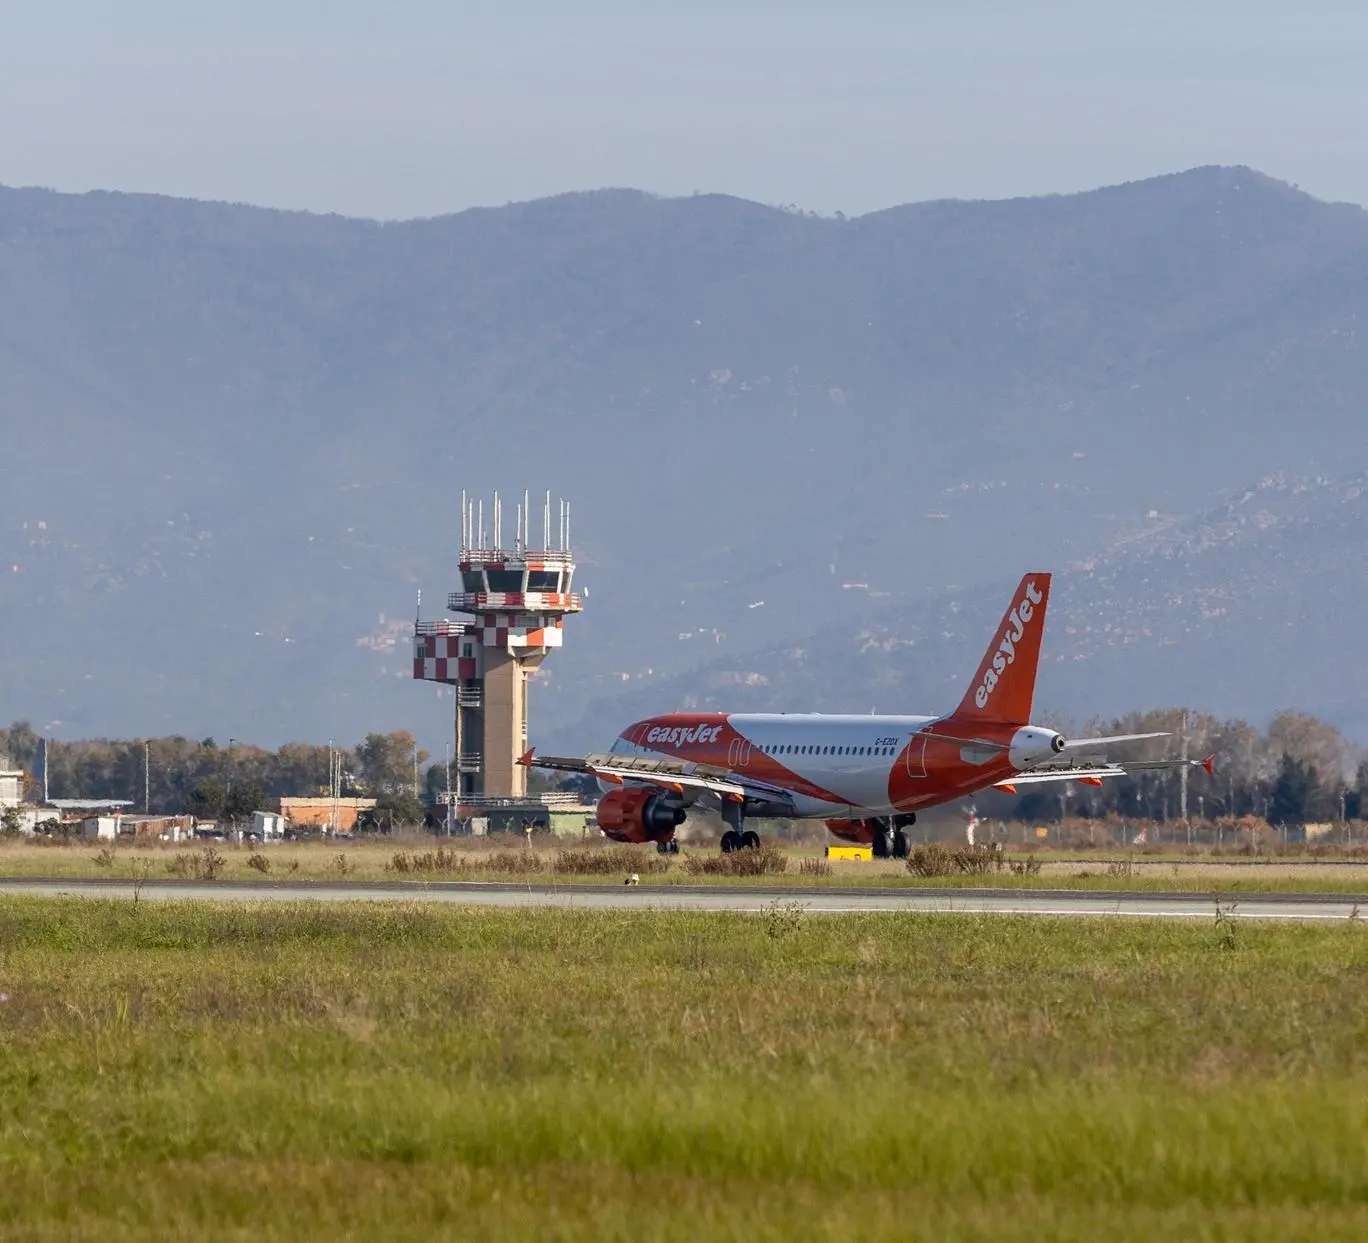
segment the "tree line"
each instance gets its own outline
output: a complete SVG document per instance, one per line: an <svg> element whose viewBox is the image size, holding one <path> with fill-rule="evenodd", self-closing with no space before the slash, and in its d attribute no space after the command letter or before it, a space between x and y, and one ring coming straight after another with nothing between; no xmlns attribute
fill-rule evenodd
<svg viewBox="0 0 1368 1243"><path fill-rule="evenodd" d="M1147 772L1089 787L1068 783L1027 790L991 814L1026 820L1117 817L1162 822L1184 819L1203 820L1254 817L1276 824L1300 824L1368 817L1368 761L1363 750L1328 723L1295 710L1277 713L1263 732L1241 719L1225 720L1189 709L1176 708L1075 723L1059 719L1049 722L1069 739L1161 731L1168 737L1106 748L1109 758L1144 760L1171 758L1184 753L1195 759L1215 755L1215 772L1209 776L1201 767L1188 768L1186 779L1176 770Z"/></svg>
<svg viewBox="0 0 1368 1243"><path fill-rule="evenodd" d="M1215 775L1191 767L1185 783L1176 771L1149 772L1087 788L1072 782L1026 790L1019 796L982 795L986 815L1027 820L1119 817L1158 821L1181 820L1185 796L1187 819L1258 817L1277 825L1368 817L1368 757L1332 725L1298 711L1279 712L1262 732L1243 720L1225 720L1189 709L1174 708L1079 724L1059 719L1046 721L1071 738L1163 731L1169 737L1108 748L1112 758L1161 759L1185 752L1193 758L1216 754ZM182 737L48 742L48 781L50 797L125 798L156 813L190 812L205 817L245 817L285 796L328 794L332 770L338 770L341 795L377 797L396 822L416 820L435 805L448 780L444 762L432 763L408 730L369 734L356 746L336 747L291 741L274 750L234 741L229 746L211 738L195 741ZM32 775L36 770L39 734L22 720L0 731L0 753ZM542 774L533 774L535 788L546 788Z"/></svg>
<svg viewBox="0 0 1368 1243"><path fill-rule="evenodd" d="M366 796L378 798L402 822L416 806L421 820L420 791L425 788L423 768L430 754L418 747L410 731L368 734L360 744L346 747L289 742L274 750L232 740L231 746L209 738L197 741L178 736L123 740L47 741L48 795L52 798L128 799L140 810L170 814L189 812L205 818L249 818L254 810L269 810L283 796L329 795L334 771L343 797ZM27 721L0 730L0 754L36 779L40 737ZM29 796L42 797L35 788Z"/></svg>

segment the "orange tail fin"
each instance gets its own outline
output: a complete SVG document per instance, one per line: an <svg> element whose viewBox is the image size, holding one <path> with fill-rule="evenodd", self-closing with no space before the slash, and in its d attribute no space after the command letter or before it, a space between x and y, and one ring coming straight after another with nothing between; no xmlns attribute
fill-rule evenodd
<svg viewBox="0 0 1368 1243"><path fill-rule="evenodd" d="M1023 578L965 696L954 715L956 720L985 721L1024 725L1030 722L1040 648L1049 596L1051 576L1047 573L1036 573Z"/></svg>

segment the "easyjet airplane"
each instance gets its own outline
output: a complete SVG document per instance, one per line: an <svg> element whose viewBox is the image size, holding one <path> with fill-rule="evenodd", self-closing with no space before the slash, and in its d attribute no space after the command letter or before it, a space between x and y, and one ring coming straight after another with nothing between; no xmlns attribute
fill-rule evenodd
<svg viewBox="0 0 1368 1243"><path fill-rule="evenodd" d="M1103 758L1104 747L1166 735L1137 734L1069 741L1054 729L1029 723L1050 587L1050 574L1025 575L960 705L947 716L870 716L807 714L668 714L644 720L625 728L608 753L571 758L523 756L524 765L594 775L604 792L597 808L598 825L608 837L623 842L656 842L662 851L677 850L674 834L694 804L718 806L727 827L720 842L723 851L759 846L759 836L745 822L762 818L821 819L839 839L873 846L876 856L907 854L907 830L920 811L991 787L1013 793L1023 784L1075 781L1090 785L1138 771L1196 765L1211 773L1214 758L1123 763Z"/></svg>

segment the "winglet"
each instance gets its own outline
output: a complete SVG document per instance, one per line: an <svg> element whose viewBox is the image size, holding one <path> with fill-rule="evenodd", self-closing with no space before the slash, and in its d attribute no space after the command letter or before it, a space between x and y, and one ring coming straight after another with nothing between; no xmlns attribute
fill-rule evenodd
<svg viewBox="0 0 1368 1243"><path fill-rule="evenodd" d="M535 747L529 749L518 759L517 764L524 767L531 767L535 754Z"/></svg>
<svg viewBox="0 0 1368 1243"><path fill-rule="evenodd" d="M1206 773L1210 776L1214 776L1214 765L1216 757L1216 753L1212 753L1201 761L1201 766Z"/></svg>

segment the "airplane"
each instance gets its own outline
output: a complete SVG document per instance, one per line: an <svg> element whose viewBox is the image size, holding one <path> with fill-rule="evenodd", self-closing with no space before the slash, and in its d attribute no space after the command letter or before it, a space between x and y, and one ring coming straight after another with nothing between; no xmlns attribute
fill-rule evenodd
<svg viewBox="0 0 1368 1243"><path fill-rule="evenodd" d="M607 838L626 843L655 842L661 852L678 852L675 832L695 805L718 807L726 827L719 844L724 852L759 847L759 836L746 822L770 818L822 820L838 840L872 846L875 857L906 857L909 847L907 831L921 811L992 788L1014 794L1023 785L1073 781L1092 786L1137 772L1195 766L1212 773L1215 758L1129 762L1106 760L1101 751L1108 746L1168 736L1149 733L1071 740L1052 728L1031 724L1032 704L1051 581L1048 572L1024 575L963 699L951 713L942 716L890 715L671 713L636 722L623 730L608 752L581 757L540 757L531 749L519 761L528 767L593 775L603 793L597 805L596 822Z"/></svg>

